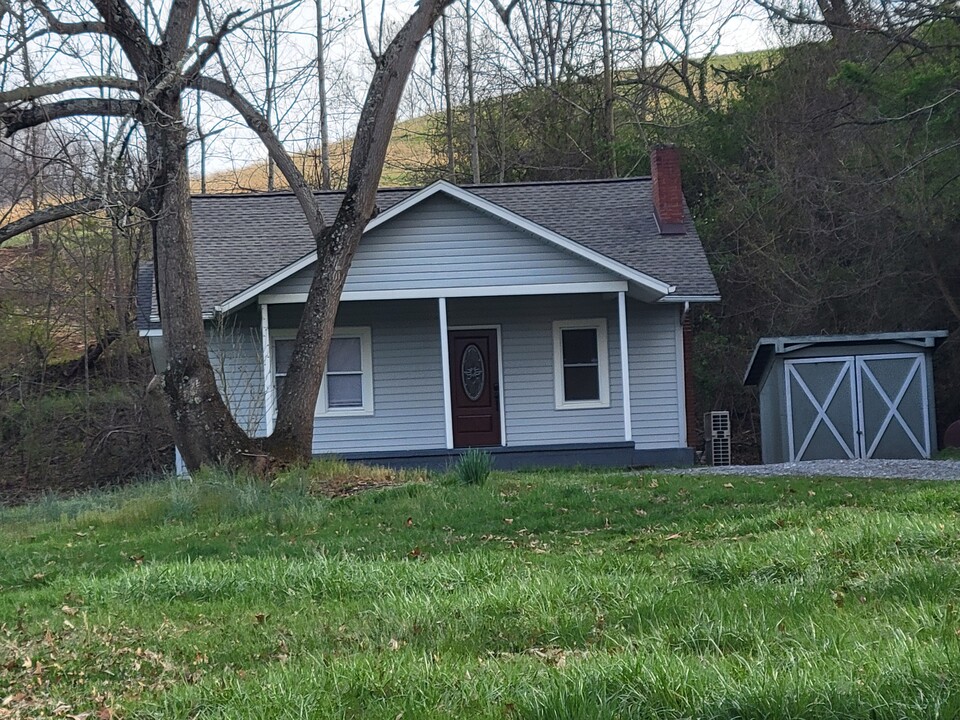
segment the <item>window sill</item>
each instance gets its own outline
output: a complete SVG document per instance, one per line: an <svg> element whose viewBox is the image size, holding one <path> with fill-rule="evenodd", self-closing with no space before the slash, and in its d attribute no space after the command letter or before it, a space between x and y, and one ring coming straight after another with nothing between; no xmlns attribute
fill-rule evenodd
<svg viewBox="0 0 960 720"><path fill-rule="evenodd" d="M367 417L375 415L373 409L361 408L351 408L349 409L330 409L323 411L319 411L315 412L315 418L332 417Z"/></svg>
<svg viewBox="0 0 960 720"><path fill-rule="evenodd" d="M602 409L611 407L609 401L596 400L594 401L587 401L569 402L556 404L555 409L558 410L569 410L592 409Z"/></svg>

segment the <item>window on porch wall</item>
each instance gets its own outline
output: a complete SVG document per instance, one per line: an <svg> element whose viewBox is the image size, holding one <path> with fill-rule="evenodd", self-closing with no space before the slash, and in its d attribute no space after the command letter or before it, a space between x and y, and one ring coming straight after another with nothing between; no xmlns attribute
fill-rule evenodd
<svg viewBox="0 0 960 720"><path fill-rule="evenodd" d="M352 415L373 414L373 404L371 338L369 328L335 329L328 354L326 367L316 407L316 415L327 415L348 414ZM273 338L274 374L277 398L281 392L291 360L295 338L282 336Z"/></svg>
<svg viewBox="0 0 960 720"><path fill-rule="evenodd" d="M554 322L554 357L556 404L557 409L597 408L609 406L609 372L607 350L606 320L602 319Z"/></svg>

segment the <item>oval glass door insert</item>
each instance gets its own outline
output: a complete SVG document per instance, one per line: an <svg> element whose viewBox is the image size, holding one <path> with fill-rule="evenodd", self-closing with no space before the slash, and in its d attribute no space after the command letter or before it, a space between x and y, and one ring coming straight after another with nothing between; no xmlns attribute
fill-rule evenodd
<svg viewBox="0 0 960 720"><path fill-rule="evenodd" d="M482 354L477 345L471 344L464 349L461 359L461 376L464 392L470 401L476 401L483 392L485 380L485 369Z"/></svg>

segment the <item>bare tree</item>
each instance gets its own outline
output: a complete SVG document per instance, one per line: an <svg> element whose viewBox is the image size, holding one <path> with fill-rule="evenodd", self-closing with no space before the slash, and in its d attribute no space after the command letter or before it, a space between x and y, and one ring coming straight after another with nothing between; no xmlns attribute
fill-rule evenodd
<svg viewBox="0 0 960 720"><path fill-rule="evenodd" d="M599 0L599 13L602 44L602 73L603 95L603 138L606 145L606 172L611 177L617 177L616 151L615 147L616 135L614 112L614 90L613 77L614 77L611 18L608 6L609 0Z"/></svg>
<svg viewBox="0 0 960 720"><path fill-rule="evenodd" d="M320 188L326 190L331 189L331 168L330 170L328 104L326 82L326 42L323 4L323 0L316 0L317 42L318 109L320 120Z"/></svg>
<svg viewBox="0 0 960 720"><path fill-rule="evenodd" d="M168 355L162 386L173 419L175 438L189 469L215 463L268 467L272 464L311 456L314 402L319 389L341 293L351 261L364 228L374 212L376 192L403 88L423 38L450 0L422 0L386 46L370 44L375 66L355 136L344 197L336 218L327 222L308 184L263 114L238 90L220 50L229 35L260 16L234 10L221 15L200 38L193 35L200 0L172 0L162 28L156 17L149 28L125 0L90 0L92 7L67 12L50 8L43 0L30 0L17 10L43 19L42 37L60 38L62 53L70 41L90 36L111 38L121 48L129 74L74 78L35 84L26 82L0 93L0 121L7 136L54 121L82 116L115 116L140 129L144 140L148 183L124 193L124 199L141 209L152 226L160 316ZM187 153L188 130L183 111L183 95L192 88L225 100L260 138L298 200L317 245L318 260L302 318L286 382L280 396L275 431L267 438L250 438L237 423L218 391L207 350L194 256ZM119 199L105 194L80 199L35 213L0 227L0 243L36 226L115 203ZM75 95L76 90L112 89L118 96ZM204 72L213 57L220 58L220 77Z"/></svg>
<svg viewBox="0 0 960 720"><path fill-rule="evenodd" d="M445 14L441 18L441 39L443 88L445 117L445 150L447 179L452 182L456 182L456 173L453 132L454 112L452 88L452 72L451 68L452 60L447 18Z"/></svg>
<svg viewBox="0 0 960 720"><path fill-rule="evenodd" d="M468 97L468 126L471 166L472 183L477 184L481 182L478 138L477 131L476 96L474 56L473 29L473 9L471 5L471 0L465 0L465 35L466 57L466 78Z"/></svg>

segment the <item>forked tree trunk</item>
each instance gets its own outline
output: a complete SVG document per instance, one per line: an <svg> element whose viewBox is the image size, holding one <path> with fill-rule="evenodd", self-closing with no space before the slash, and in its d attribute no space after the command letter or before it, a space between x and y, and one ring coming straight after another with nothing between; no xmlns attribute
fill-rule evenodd
<svg viewBox="0 0 960 720"><path fill-rule="evenodd" d="M421 41L450 0L422 0L383 53L375 57L376 67L355 134L346 191L336 219L328 227L306 182L264 117L227 82L202 76L203 61L209 59L239 13L230 14L193 69L182 70L198 6L197 0L174 1L160 45L150 41L143 24L123 1L93 0L104 23L62 23L48 16L54 32L66 35L93 33L115 37L137 74L138 83L104 79L91 86L88 79L76 79L34 90L36 98L61 95L79 87L116 87L130 93L150 89L148 98L66 98L35 107L25 106L0 114L7 135L57 119L85 115L136 116L145 133L149 186L137 205L144 208L152 225L159 306L168 361L161 384L172 416L175 441L189 469L213 464L269 470L277 464L311 457L315 399L319 391L343 285L364 228L374 213L376 193L403 89L412 68ZM240 428L219 392L207 350L195 262L187 156L187 131L180 98L185 87L211 92L232 104L269 149L272 162L283 172L299 202L317 243L318 261L288 373L279 401L276 428L271 438L251 438ZM85 198L0 226L0 243L34 227L102 207L98 198ZM6 100L24 99L16 89Z"/></svg>
<svg viewBox="0 0 960 720"><path fill-rule="evenodd" d="M313 422L316 399L319 392L340 298L349 268L363 232L375 209L376 194L400 100L422 39L450 0L422 1L419 7L397 34L377 63L359 120L351 154L350 169L342 203L334 222L321 231L317 239L318 262L304 308L291 361L279 400L277 420L273 435L264 442L263 448L275 458L308 458L312 455Z"/></svg>

